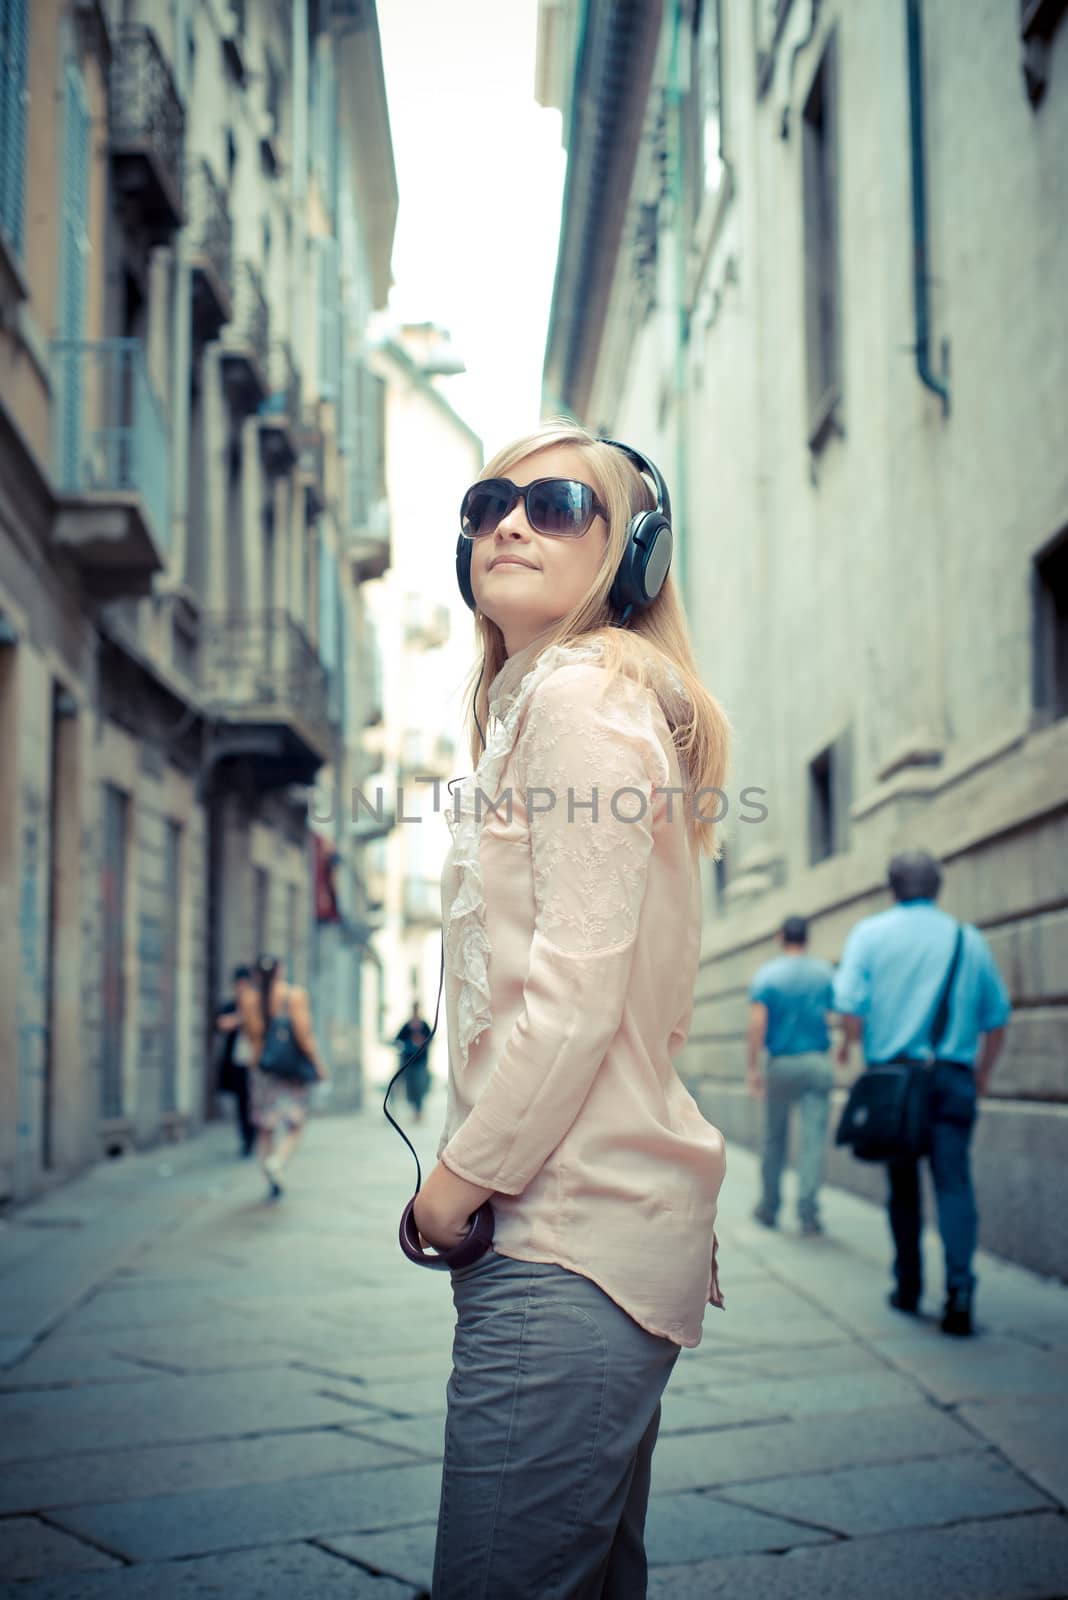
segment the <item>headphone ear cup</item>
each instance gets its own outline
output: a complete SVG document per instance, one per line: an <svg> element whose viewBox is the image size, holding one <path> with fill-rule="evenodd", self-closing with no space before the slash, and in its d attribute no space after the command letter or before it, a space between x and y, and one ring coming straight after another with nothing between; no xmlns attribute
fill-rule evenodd
<svg viewBox="0 0 1068 1600"><path fill-rule="evenodd" d="M609 599L612 609L621 614L628 609L640 610L649 606L659 593L670 565L673 541L670 524L661 512L655 510L642 513L633 519L628 530L627 543L615 577Z"/></svg>
<svg viewBox="0 0 1068 1600"><path fill-rule="evenodd" d="M456 575L461 594L468 607L473 611L477 610L477 604L471 581L472 541L460 534L457 541L456 558Z"/></svg>

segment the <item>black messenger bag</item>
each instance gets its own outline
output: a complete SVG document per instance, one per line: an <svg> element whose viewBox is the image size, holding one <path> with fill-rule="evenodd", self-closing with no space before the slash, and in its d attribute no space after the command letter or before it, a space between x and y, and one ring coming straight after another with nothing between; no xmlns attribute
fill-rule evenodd
<svg viewBox="0 0 1068 1600"><path fill-rule="evenodd" d="M949 1021L951 995L963 948L963 928L958 925L952 958L939 995L929 1032L932 1054L931 1061L904 1059L869 1065L852 1086L836 1131L835 1144L849 1146L857 1159L872 1162L886 1162L926 1155L930 1144L930 1099L932 1071Z"/></svg>

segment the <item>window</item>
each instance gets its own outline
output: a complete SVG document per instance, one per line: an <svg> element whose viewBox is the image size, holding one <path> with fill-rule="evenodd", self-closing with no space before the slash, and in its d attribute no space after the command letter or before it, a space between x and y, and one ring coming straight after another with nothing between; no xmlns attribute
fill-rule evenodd
<svg viewBox="0 0 1068 1600"><path fill-rule="evenodd" d="M1054 35L1068 7L1068 0L1020 0L1020 28L1023 45L1023 73L1029 97L1033 106L1037 106L1044 96L1049 76L1050 47Z"/></svg>
<svg viewBox="0 0 1068 1600"><path fill-rule="evenodd" d="M0 228L19 258L23 252L25 177L25 148L29 19L29 0L6 0L0 7Z"/></svg>
<svg viewBox="0 0 1068 1600"><path fill-rule="evenodd" d="M814 865L847 849L849 838L849 810L852 800L851 739L848 730L813 758L808 767L808 815L810 864Z"/></svg>
<svg viewBox="0 0 1068 1600"><path fill-rule="evenodd" d="M683 182L688 223L691 230L699 228L721 186L723 175L721 152L721 0L693 0L691 30L689 40L689 71L682 115L682 140Z"/></svg>
<svg viewBox="0 0 1068 1600"><path fill-rule="evenodd" d="M838 248L838 190L836 44L831 34L803 109L802 134L803 230L807 375L808 444L813 451L819 450L838 425L836 409L841 396L840 295Z"/></svg>
<svg viewBox="0 0 1068 1600"><path fill-rule="evenodd" d="M1064 529L1046 552L1035 560L1032 581L1033 607L1033 696L1035 709L1044 720L1055 720L1068 716L1068 529Z"/></svg>
<svg viewBox="0 0 1068 1600"><path fill-rule="evenodd" d="M270 909L270 880L268 872L264 867L253 866L252 900L252 921L253 943L256 958L269 951Z"/></svg>

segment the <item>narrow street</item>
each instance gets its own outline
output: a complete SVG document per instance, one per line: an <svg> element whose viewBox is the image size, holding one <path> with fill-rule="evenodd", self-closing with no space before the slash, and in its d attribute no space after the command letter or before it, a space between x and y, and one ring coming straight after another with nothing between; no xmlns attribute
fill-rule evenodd
<svg viewBox="0 0 1068 1600"><path fill-rule="evenodd" d="M226 1595L236 1600L411 1600L429 1589L452 1312L447 1280L409 1268L395 1246L395 1221L411 1183L411 1161L370 1098L362 1115L316 1119L293 1166L284 1202L266 1207L257 1166L234 1158L231 1130L215 1125L195 1141L106 1164L16 1214L0 1228L0 1595L5 1600L112 1600ZM750 1219L756 1163L734 1147L722 1208L721 1257L727 1312L708 1311L704 1344L682 1356L666 1400L647 1535L655 1600L699 1600L730 1592L750 1600L919 1596L1049 1600L1068 1593L1068 1291L987 1256L979 1259L981 1338L963 1344L941 1337L932 1313L915 1324L886 1309L887 1251L883 1213L855 1197L827 1193L825 1241L763 1232ZM442 1111L438 1087L418 1142L429 1159ZM932 1291L941 1286L934 1239L928 1241Z"/></svg>

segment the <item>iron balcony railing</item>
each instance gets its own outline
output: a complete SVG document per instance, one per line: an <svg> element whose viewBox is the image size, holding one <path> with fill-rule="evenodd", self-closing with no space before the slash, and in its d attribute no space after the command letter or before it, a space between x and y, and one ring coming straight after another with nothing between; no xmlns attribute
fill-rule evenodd
<svg viewBox="0 0 1068 1600"><path fill-rule="evenodd" d="M52 344L54 471L58 491L71 496L131 493L140 495L158 545L169 546L169 451L166 419L147 372L143 345L136 339L113 339L99 342L60 340Z"/></svg>
<svg viewBox="0 0 1068 1600"><path fill-rule="evenodd" d="M232 224L225 192L216 180L209 163L201 157L193 163L189 172L189 222L194 256L202 258L214 274L220 287L231 300L233 295Z"/></svg>
<svg viewBox="0 0 1068 1600"><path fill-rule="evenodd" d="M181 207L183 187L184 113L168 64L153 30L143 24L123 23L116 29L109 84L109 120L111 147L117 151L144 151L154 157L165 173Z"/></svg>
<svg viewBox="0 0 1068 1600"><path fill-rule="evenodd" d="M286 610L260 610L207 614L202 625L202 686L206 698L216 713L249 722L286 723L306 732L321 749L329 749L332 733L329 709L330 675L303 628Z"/></svg>
<svg viewBox="0 0 1068 1600"><path fill-rule="evenodd" d="M234 282L234 304L232 321L226 333L224 342L226 347L249 353L264 383L268 382L270 351L270 312L259 272L251 262L244 260L237 264Z"/></svg>
<svg viewBox="0 0 1068 1600"><path fill-rule="evenodd" d="M302 416L301 391L301 379L294 362L289 344L285 341L276 341L270 345L268 367L269 395L260 408L260 415L284 419L295 430L299 428Z"/></svg>

